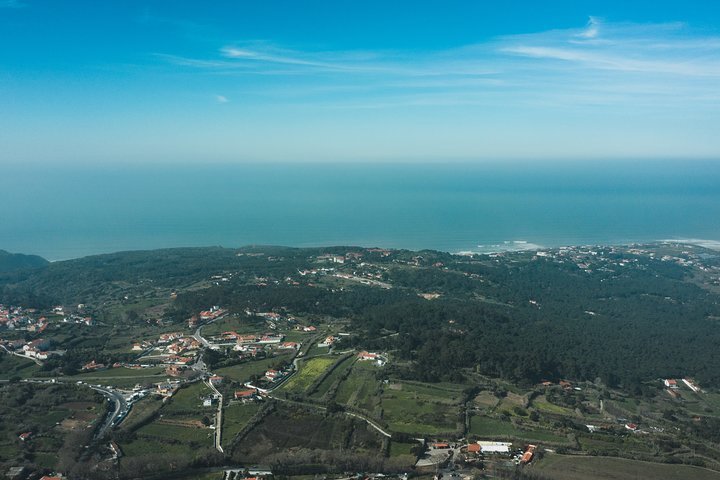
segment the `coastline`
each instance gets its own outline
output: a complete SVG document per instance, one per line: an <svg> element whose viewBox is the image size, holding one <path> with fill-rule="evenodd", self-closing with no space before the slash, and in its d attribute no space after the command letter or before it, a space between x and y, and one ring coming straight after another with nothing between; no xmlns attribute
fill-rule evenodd
<svg viewBox="0 0 720 480"><path fill-rule="evenodd" d="M601 246L624 247L630 247L638 245L657 244L677 244L690 245L720 252L720 240L691 238L666 238L646 241L589 242L569 243L560 243L553 245L544 245L526 240L507 240L500 243L478 244L476 249L456 250L433 248L411 248L391 246L379 244L358 244L343 242L335 244L314 244L286 245L265 243L261 244L248 244L236 246L219 246L223 248L238 249L253 245L263 245L294 248L330 248L342 246L362 248L385 248L393 250L408 250L412 251L431 250L462 256L475 255L483 255L550 250L566 247L596 247ZM74 260L93 256L135 251L147 251L178 248L204 248L215 247L219 245L181 245L150 248L123 249L63 258L47 259L52 263ZM13 252L27 254L29 252Z"/></svg>

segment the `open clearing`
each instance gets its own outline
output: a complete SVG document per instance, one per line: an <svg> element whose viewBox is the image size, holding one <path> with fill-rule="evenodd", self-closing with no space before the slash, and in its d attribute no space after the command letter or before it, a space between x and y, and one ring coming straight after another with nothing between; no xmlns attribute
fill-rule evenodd
<svg viewBox="0 0 720 480"><path fill-rule="evenodd" d="M553 479L562 480L653 480L657 479L670 480L720 480L720 473L692 466L662 464L607 457L588 457L553 455L546 457L531 467L531 470L551 475Z"/></svg>
<svg viewBox="0 0 720 480"><path fill-rule="evenodd" d="M279 364L290 359L292 354L290 353L285 353L276 356L254 361L247 361L234 365L220 368L215 370L214 373L221 376L226 377L233 381L242 383L250 380L250 377L257 375L263 375L271 366Z"/></svg>
<svg viewBox="0 0 720 480"><path fill-rule="evenodd" d="M299 371L283 386L283 391L288 391L303 392L338 359L331 357L316 357L301 363Z"/></svg>
<svg viewBox="0 0 720 480"><path fill-rule="evenodd" d="M224 409L223 416L223 430L222 441L223 447L227 448L235 437L245 426L250 419L256 414L260 407L258 403L242 404L237 403L230 405Z"/></svg>

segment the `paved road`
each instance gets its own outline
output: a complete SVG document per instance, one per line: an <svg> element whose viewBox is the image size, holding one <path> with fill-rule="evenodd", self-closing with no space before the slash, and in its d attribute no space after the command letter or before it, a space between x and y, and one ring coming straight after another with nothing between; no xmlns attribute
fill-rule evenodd
<svg viewBox="0 0 720 480"><path fill-rule="evenodd" d="M115 405L114 411L109 415L107 417L104 422L98 430L96 434L96 438L100 438L105 435L106 432L113 427L115 423L121 416L124 417L129 411L129 405L123 396L117 392L109 388L100 386L101 387L90 385L90 388L104 395L109 401L114 403Z"/></svg>
<svg viewBox="0 0 720 480"><path fill-rule="evenodd" d="M107 431L113 427L118 418L123 417L129 413L130 407L123 395L114 390L107 387L93 385L82 383L86 386L100 393L114 404L113 412L106 417L103 423L97 431L95 437L97 439L101 438ZM40 383L76 383L70 379L54 378L30 378L22 380L23 382Z"/></svg>
<svg viewBox="0 0 720 480"><path fill-rule="evenodd" d="M362 415L351 412L346 411L345 413L350 416L352 416L363 420L366 422L384 436L390 438L392 435L383 429L378 425L374 422L368 418Z"/></svg>
<svg viewBox="0 0 720 480"><path fill-rule="evenodd" d="M218 409L215 421L215 447L219 452L224 453L221 443L222 437L222 429L223 399L222 395L209 380L205 384L214 391L219 397Z"/></svg>
<svg viewBox="0 0 720 480"><path fill-rule="evenodd" d="M211 343L203 337L202 338L201 332L203 327L217 321L225 318L228 314L224 314L199 326L194 333L193 338L197 341L201 343L207 348L211 348Z"/></svg>

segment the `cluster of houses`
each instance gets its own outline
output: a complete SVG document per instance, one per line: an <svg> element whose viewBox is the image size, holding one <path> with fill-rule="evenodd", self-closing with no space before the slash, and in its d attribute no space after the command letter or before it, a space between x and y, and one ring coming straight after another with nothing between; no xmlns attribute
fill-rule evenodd
<svg viewBox="0 0 720 480"><path fill-rule="evenodd" d="M24 309L21 307L7 307L0 304L0 329L17 330L26 330L32 332L40 332L44 331L48 323L46 317L42 316L38 318L35 315L37 310L33 309Z"/></svg>
<svg viewBox="0 0 720 480"><path fill-rule="evenodd" d="M346 255L328 254L324 254L316 256L316 261L321 262L328 262L338 264L344 264L346 260Z"/></svg>
<svg viewBox="0 0 720 480"><path fill-rule="evenodd" d="M208 310L199 312L199 317L201 321L209 321L214 320L225 314L227 311L217 306L213 306Z"/></svg>
<svg viewBox="0 0 720 480"><path fill-rule="evenodd" d="M673 398L680 398L679 390L680 388L680 384L677 379L663 379L663 384L666 388L666 392ZM682 378L681 381L685 386L695 393L701 393L702 391L692 379L686 378Z"/></svg>
<svg viewBox="0 0 720 480"><path fill-rule="evenodd" d="M572 382L565 380L560 380L557 384L559 386L564 390L567 391L573 390L580 391L583 389L579 387L573 386ZM539 384L544 387L551 387L557 385L551 381L543 381Z"/></svg>
<svg viewBox="0 0 720 480"><path fill-rule="evenodd" d="M262 377L258 380L257 385L248 382L244 385L249 389L255 390L262 394L267 393L269 389L285 380L291 373L293 368L292 365L288 365L280 369L270 369L266 370ZM250 396L248 399L252 399Z"/></svg>
<svg viewBox="0 0 720 480"><path fill-rule="evenodd" d="M209 310L202 311L188 319L188 328L194 328L198 326L200 322L206 323L214 320L222 316L228 312L224 309L223 309L218 306L212 306ZM227 281L227 278L223 278L223 281Z"/></svg>
<svg viewBox="0 0 720 480"><path fill-rule="evenodd" d="M162 354L172 357L176 357L182 354L200 349L203 344L192 337L187 337L181 332L165 333L160 335L156 343L149 341L137 342L133 343L132 351L144 351L153 348L158 348L162 350Z"/></svg>
<svg viewBox="0 0 720 480"><path fill-rule="evenodd" d="M228 346L232 345L234 351L241 352L241 356L250 357L255 357L261 352L266 352L274 350L297 350L301 345L296 342L284 341L284 335L276 333L252 334L240 334L234 331L226 331L220 335L216 336L211 339L216 345L224 345Z"/></svg>
<svg viewBox="0 0 720 480"><path fill-rule="evenodd" d="M0 329L17 330L22 330L30 332L42 333L48 326L51 320L40 312L33 308L13 307L4 306L0 304ZM49 312L44 312L49 316L54 318L61 323L67 323L82 324L90 326L94 323L92 316L83 314L80 308L85 306L79 304L77 313L66 313L64 307L60 306L56 306ZM62 316L62 320L57 320L58 316Z"/></svg>
<svg viewBox="0 0 720 480"><path fill-rule="evenodd" d="M267 387L274 385L284 380L291 372L291 368L289 365L287 368L279 370L273 369L268 369L264 374L260 383L265 382L264 389L250 383L245 384L246 389L235 391L234 395L234 399L245 403L260 400L268 393Z"/></svg>
<svg viewBox="0 0 720 480"><path fill-rule="evenodd" d="M48 340L40 338L30 341L20 339L4 341L0 338L0 345L9 351L13 351L17 354L30 358L40 360L45 360L54 355L61 355L64 351L50 351L51 342Z"/></svg>
<svg viewBox="0 0 720 480"><path fill-rule="evenodd" d="M156 384L156 388L155 393L159 395L165 399L169 398L179 389L180 383L179 381L167 381Z"/></svg>
<svg viewBox="0 0 720 480"><path fill-rule="evenodd" d="M378 366L384 366L387 361L386 357L378 353L365 351L360 351L357 356L359 361L367 361L372 362Z"/></svg>

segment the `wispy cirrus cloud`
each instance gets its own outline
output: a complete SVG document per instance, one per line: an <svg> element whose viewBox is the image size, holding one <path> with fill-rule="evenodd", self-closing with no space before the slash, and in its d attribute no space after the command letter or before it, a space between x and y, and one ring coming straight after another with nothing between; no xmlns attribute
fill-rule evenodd
<svg viewBox="0 0 720 480"><path fill-rule="evenodd" d="M0 0L0 8L4 8L15 9L23 8L28 6L28 4L20 0Z"/></svg>
<svg viewBox="0 0 720 480"><path fill-rule="evenodd" d="M226 43L206 58L160 55L164 60L178 66L237 79L247 92L260 92L284 102L292 98L331 103L331 107L367 105L388 106L438 104L457 105L461 104L516 105L520 102L557 106L639 105L645 108L652 105L679 103L717 104L720 87L720 37L695 32L682 23L645 24L611 23L597 17L589 17L587 23L577 28L549 30L535 33L502 36L480 43L442 50L408 51L377 50L360 51L294 49L260 41ZM258 75L296 79L292 82L258 84L250 79Z"/></svg>
<svg viewBox="0 0 720 480"><path fill-rule="evenodd" d="M505 38L500 50L507 54L538 59L567 61L579 68L611 70L622 72L642 72L650 74L669 74L689 76L720 76L720 37L695 37L682 23L646 25L624 24L605 24L592 16L586 28L575 33L562 31L549 32Z"/></svg>

